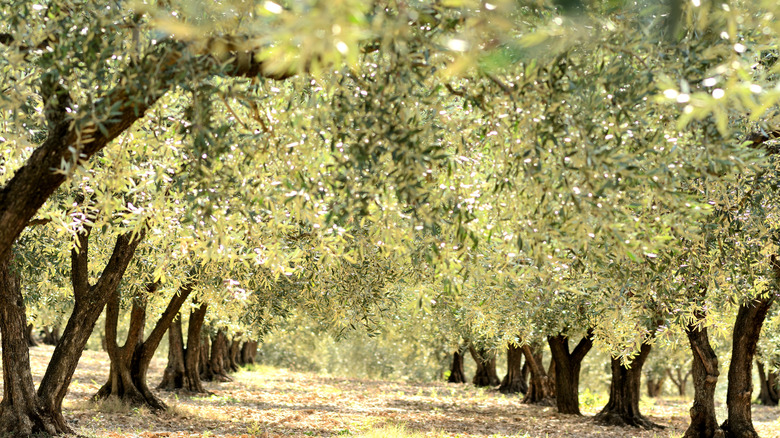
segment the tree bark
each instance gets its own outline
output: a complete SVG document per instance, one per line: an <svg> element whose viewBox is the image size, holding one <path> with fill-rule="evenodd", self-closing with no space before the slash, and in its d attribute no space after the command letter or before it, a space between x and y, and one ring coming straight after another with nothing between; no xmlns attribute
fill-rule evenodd
<svg viewBox="0 0 780 438"><path fill-rule="evenodd" d="M242 365L250 364L254 364L257 353L258 341L248 341L243 343L241 351L241 359Z"/></svg>
<svg viewBox="0 0 780 438"><path fill-rule="evenodd" d="M211 351L208 363L208 370L205 374L201 376L204 380L226 382L233 380L227 375L224 359L226 346L226 336L223 330L220 328L211 343Z"/></svg>
<svg viewBox="0 0 780 438"><path fill-rule="evenodd" d="M0 403L0 435L19 436L25 437L41 433L52 435L71 432L60 413L46 408L36 394L31 372L29 352L25 334L26 324L26 311L17 274L11 270L9 257L0 258L0 329L2 333L0 340L2 348L3 388L3 399Z"/></svg>
<svg viewBox="0 0 780 438"><path fill-rule="evenodd" d="M595 416L595 420L600 424L619 426L631 426L645 428L654 428L659 426L642 416L638 407L640 396L642 368L652 347L648 344L642 344L639 353L632 361L629 368L622 366L619 359L611 359L612 380L610 386L609 400L606 406Z"/></svg>
<svg viewBox="0 0 780 438"><path fill-rule="evenodd" d="M591 338L592 334L590 330L580 341L570 354L569 349L569 341L566 336L560 335L548 337L548 341L555 366L555 394L558 411L563 414L569 414L580 415L578 393L580 372L582 361L593 346Z"/></svg>
<svg viewBox="0 0 780 438"><path fill-rule="evenodd" d="M500 384L496 369L496 362L495 355L490 354L487 350L483 349L478 350L471 344L469 344L469 350L472 357L476 363L477 368L474 377L472 381L475 386L482 387L493 387Z"/></svg>
<svg viewBox="0 0 780 438"><path fill-rule="evenodd" d="M201 333L208 307L207 303L201 303L198 307L192 310L189 319L187 339L187 344L185 354L185 389L193 393L207 393L200 378L201 348Z"/></svg>
<svg viewBox="0 0 780 438"><path fill-rule="evenodd" d="M230 342L228 350L228 365L231 372L237 372L239 369L240 354L241 346L241 340L240 342L241 333L236 333L233 337Z"/></svg>
<svg viewBox="0 0 780 438"><path fill-rule="evenodd" d="M466 383L466 380L464 370L464 357L460 349L453 353L453 359L451 364L450 373L448 380L449 383Z"/></svg>
<svg viewBox="0 0 780 438"><path fill-rule="evenodd" d="M109 380L95 395L94 399L102 399L114 396L133 405L145 405L154 410L164 410L166 406L148 387L146 376L151 360L165 333L169 328L181 307L192 291L192 285L183 285L170 301L148 338L144 342L143 338L146 316L146 300L148 295L155 293L160 284L156 283L147 286L147 296L138 296L133 302L127 338L123 347L117 345L117 325L119 313L120 295L116 292L108 304L106 312L106 331L107 349L111 362Z"/></svg>
<svg viewBox="0 0 780 438"><path fill-rule="evenodd" d="M501 383L499 389L500 392L505 394L518 393L526 394L528 390L528 386L522 372L523 364L523 355L522 348L511 343L508 345L507 356L507 373Z"/></svg>
<svg viewBox="0 0 780 438"><path fill-rule="evenodd" d="M185 350L183 337L181 317L178 314L169 328L168 333L169 346L168 353L168 361L163 376L162 380L156 389L171 390L184 388L185 370Z"/></svg>
<svg viewBox="0 0 780 438"><path fill-rule="evenodd" d="M772 296L758 299L753 302L741 305L738 312L733 331L732 357L728 374L727 404L728 418L721 426L727 437L742 438L757 438L758 436L753 426L751 412L752 380L752 364L762 325L773 300Z"/></svg>
<svg viewBox="0 0 780 438"><path fill-rule="evenodd" d="M528 386L528 391L523 399L523 403L548 405L552 404L552 392L551 383L544 369L543 362L543 352L540 344L535 344L532 349L530 345L525 345L521 348L525 358L525 362L530 372L530 382Z"/></svg>
<svg viewBox="0 0 780 438"><path fill-rule="evenodd" d="M777 406L780 399L780 392L778 386L778 372L770 370L766 371L764 364L760 361L756 361L760 380L760 392L758 396L758 400L762 405L771 406Z"/></svg>
<svg viewBox="0 0 780 438"><path fill-rule="evenodd" d="M26 338L28 346L29 347L35 347L39 345L34 335L34 328L32 323L28 323L26 329Z"/></svg>
<svg viewBox="0 0 780 438"><path fill-rule="evenodd" d="M708 336L707 328L702 326L698 328L692 325L687 327L686 332L692 352L692 372L694 388L694 400L690 410L691 422L684 436L686 438L704 438L723 437L723 431L719 428L716 417L714 402L714 395L719 373L717 356L711 346Z"/></svg>

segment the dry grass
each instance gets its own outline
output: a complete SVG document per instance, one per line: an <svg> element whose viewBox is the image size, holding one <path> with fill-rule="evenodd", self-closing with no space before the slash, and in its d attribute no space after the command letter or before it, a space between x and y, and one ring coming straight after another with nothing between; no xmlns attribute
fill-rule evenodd
<svg viewBox="0 0 780 438"><path fill-rule="evenodd" d="M333 378L262 367L236 373L234 382L205 384L212 395L198 396L159 392L170 408L162 414L154 414L143 408L135 408L115 400L93 403L88 400L108 377L108 360L103 352L86 351L83 355L64 405L65 416L79 434L88 437L128 438L133 437L225 437L305 437L358 436L367 438L476 437L516 437L520 438L575 437L680 437L687 425L690 402L676 398L643 401L641 407L652 420L665 426L663 430L641 430L596 426L591 417L604 403L604 395L585 393L582 398L584 417L558 415L554 408L522 405L518 398L463 385L440 383L413 383ZM780 437L780 409L755 406L753 412L756 428L763 437ZM53 349L46 346L31 348L34 377L40 379ZM153 361L148 382L153 385L159 382L165 364L163 358Z"/></svg>

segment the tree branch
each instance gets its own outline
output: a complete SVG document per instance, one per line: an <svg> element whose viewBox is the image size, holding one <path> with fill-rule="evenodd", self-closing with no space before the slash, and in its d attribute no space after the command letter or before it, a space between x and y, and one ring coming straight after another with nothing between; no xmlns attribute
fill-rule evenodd
<svg viewBox="0 0 780 438"><path fill-rule="evenodd" d="M89 237L91 228L86 229L76 235L77 243L76 247L71 249L71 281L76 302L78 302L85 297L90 288L89 281L88 253Z"/></svg>
<svg viewBox="0 0 780 438"><path fill-rule="evenodd" d="M589 329L584 337L580 341L575 348L571 354L572 360L578 363L582 361L592 347L593 343L592 339L593 333L592 329Z"/></svg>
<svg viewBox="0 0 780 438"><path fill-rule="evenodd" d="M0 191L0 258L7 256L12 244L42 205L66 179L70 171L78 164L87 160L126 130L184 76L184 67L200 64L200 68L213 74L221 73L231 76L263 76L274 79L285 79L296 74L291 70L274 71L264 61L257 61L253 53L249 56L238 52L228 52L233 57L220 64L213 55L188 55L188 45L174 41L164 41L156 44L151 52L127 68L119 85L95 103L101 108L105 108L106 113L102 122L96 122L93 114L82 113L74 118L57 118L53 112L47 138L31 155L26 163ZM67 99L58 99L56 108L65 109ZM66 96L60 89L54 93L59 96ZM3 40L10 41L12 37L6 34Z"/></svg>
<svg viewBox="0 0 780 438"><path fill-rule="evenodd" d="M151 357L157 349L160 343L182 306L193 290L193 284L189 283L181 286L177 294L172 297L168 305L157 322L154 328L143 344L141 355Z"/></svg>

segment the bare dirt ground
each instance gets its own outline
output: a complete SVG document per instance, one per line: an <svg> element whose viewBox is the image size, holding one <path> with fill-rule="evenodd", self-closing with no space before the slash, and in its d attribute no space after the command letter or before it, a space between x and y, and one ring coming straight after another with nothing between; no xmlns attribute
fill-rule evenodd
<svg viewBox="0 0 780 438"><path fill-rule="evenodd" d="M210 437L306 437L357 436L386 426L403 425L407 431L433 437L540 437L680 437L687 425L690 402L677 399L643 400L641 408L648 417L666 428L650 430L596 426L591 418L605 401L598 396L587 394L582 401L585 415L580 417L557 414L554 407L522 405L518 397L502 395L495 391L476 389L469 385L455 385L443 383L415 383L334 378L262 367L236 373L233 382L205 384L211 395L195 395L158 392L171 408L162 414L155 414L143 408L131 408L115 402L93 403L88 400L106 380L108 373L108 357L102 352L86 351L82 357L64 406L65 416L79 434L88 437L128 438L132 437L157 438ZM780 437L780 409L755 406L753 412L755 426L762 437ZM44 346L31 348L34 377L40 380L53 348ZM159 382L165 363L165 358L156 358L152 365L149 381L152 386Z"/></svg>

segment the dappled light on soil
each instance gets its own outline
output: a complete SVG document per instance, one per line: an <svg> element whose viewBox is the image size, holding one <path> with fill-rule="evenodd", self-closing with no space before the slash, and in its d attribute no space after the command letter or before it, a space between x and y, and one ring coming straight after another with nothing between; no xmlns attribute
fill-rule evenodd
<svg viewBox="0 0 780 438"><path fill-rule="evenodd" d="M496 391L473 388L470 384L416 383L336 378L259 366L233 374L234 382L206 383L211 395L193 396L183 393L158 392L169 406L169 410L157 416L144 408L133 408L111 400L96 404L88 400L108 376L108 359L103 352L85 351L65 402L65 415L79 434L89 437L243 437L375 436L387 428L403 427L404 433L397 436L467 437L680 437L687 426L689 401L678 399L642 399L642 410L651 420L664 426L664 430L645 430L594 425L591 417L600 410L604 396L588 396L582 399L584 417L557 414L554 407L523 405L517 396L505 396ZM780 432L780 410L754 405L753 414L756 428L763 437L779 436ZM34 377L40 378L53 348L45 346L31 349ZM166 361L158 356L152 363L150 382L159 382Z"/></svg>

